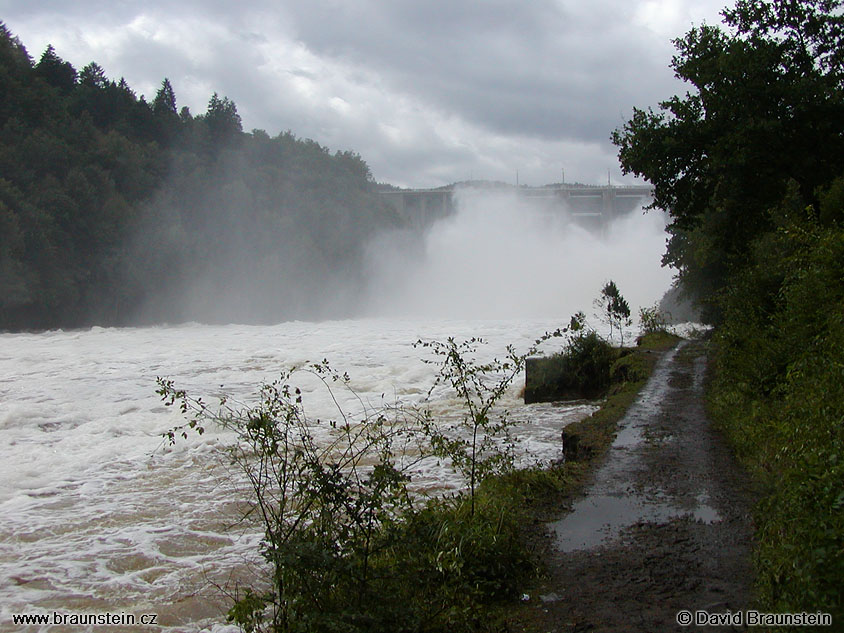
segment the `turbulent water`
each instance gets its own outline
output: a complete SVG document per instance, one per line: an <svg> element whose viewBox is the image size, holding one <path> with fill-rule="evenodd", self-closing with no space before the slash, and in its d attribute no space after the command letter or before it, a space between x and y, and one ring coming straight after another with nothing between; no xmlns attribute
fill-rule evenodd
<svg viewBox="0 0 844 633"><path fill-rule="evenodd" d="M158 627L122 627L118 630L222 631L221 616L230 600L223 594L254 574L259 532L239 521L245 499L218 450L233 438L216 431L168 447L160 435L182 421L177 411L164 407L156 393L156 376L172 378L177 386L209 401L224 393L246 403L254 402L258 386L293 366L328 359L335 369L349 373L356 397L345 394L338 403L352 414L360 404L420 403L434 380L434 368L420 361L425 352L412 346L416 340L481 337L490 342L481 352L489 358L502 354L507 343L525 351L538 335L566 324L574 310L590 312L591 302L605 281L614 278L634 310L654 303L669 285L670 274L658 265L664 239L660 217L634 214L596 235L511 201L475 196L462 201L456 215L431 227L425 235L396 235L374 243L369 254L371 289L360 300L381 318L259 326L220 326L188 325L0 335L0 630L81 630L32 626L26 629L12 625L12 614L40 612L158 614ZM522 405L519 396L521 377L502 402L518 421L522 463L554 459L560 455L559 430L588 412L589 406ZM300 384L310 418L336 418L339 410L317 380ZM424 461L413 474L420 487L450 489L462 483L449 470ZM437 389L428 404L438 418L459 415L459 404L445 389Z"/></svg>
<svg viewBox="0 0 844 633"><path fill-rule="evenodd" d="M264 326L205 326L199 325L0 335L0 430L4 439L0 454L0 512L0 602L4 627L13 614L35 609L86 612L156 613L165 629L187 624L212 626L226 600L216 587L250 572L246 562L255 558L258 533L236 524L241 495L231 483L215 449L230 438L213 432L169 448L162 442L161 433L180 421L178 413L164 407L156 393L156 376L170 377L193 394L213 397L224 392L249 403L261 382L275 379L283 368L327 357L335 367L350 374L355 392L375 407L383 400L420 401L433 381L433 368L419 361L424 352L411 346L418 339L481 336L489 340L483 354L500 354L507 342L525 350L538 334L561 325L553 320L485 321L424 321L376 319ZM547 460L559 456L559 429L568 421L584 414L588 407L523 406L516 385L504 401L520 421L521 450L529 460ZM317 382L302 384L307 409L313 417L337 415L337 410ZM448 470L423 468L416 477L444 488L460 484ZM443 415L458 407L445 391L433 394L433 408ZM340 403L353 410L353 401Z"/></svg>

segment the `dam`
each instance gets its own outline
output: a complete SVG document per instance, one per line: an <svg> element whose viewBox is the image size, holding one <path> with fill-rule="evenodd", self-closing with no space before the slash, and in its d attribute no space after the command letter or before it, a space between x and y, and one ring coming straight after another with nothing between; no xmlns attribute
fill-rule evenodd
<svg viewBox="0 0 844 633"><path fill-rule="evenodd" d="M415 228L426 228L436 221L455 213L456 195L461 189L471 188L487 192L499 192L503 195L515 195L520 200L536 206L544 213L566 213L576 222L591 229L602 230L615 219L628 214L650 203L653 197L653 188L648 185L617 185L594 186L574 184L561 184L536 187L497 184L467 185L461 184L432 189L397 189L380 191L380 195L396 209Z"/></svg>

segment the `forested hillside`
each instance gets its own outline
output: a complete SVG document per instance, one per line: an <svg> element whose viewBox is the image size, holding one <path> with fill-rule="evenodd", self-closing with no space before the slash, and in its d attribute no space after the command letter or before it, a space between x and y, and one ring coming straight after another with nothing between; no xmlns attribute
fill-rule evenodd
<svg viewBox="0 0 844 633"><path fill-rule="evenodd" d="M343 315L360 281L362 248L372 232L400 224L400 218L378 199L367 164L353 151L331 153L314 141L297 139L290 131L273 137L259 130L244 134L235 103L214 93L202 116L178 107L175 91L166 78L151 103L136 95L123 79L112 81L96 62L77 70L49 46L36 63L19 40L0 22L0 330L185 321L273 322L283 319Z"/></svg>
<svg viewBox="0 0 844 633"><path fill-rule="evenodd" d="M776 612L826 611L840 624L844 614L844 382L844 14L841 0L739 0L733 9L724 10L725 27L702 25L675 41L678 52L671 65L690 91L661 103L659 110L637 110L628 124L614 134L623 168L646 178L655 185L655 205L670 215L668 250L664 260L678 269L682 287L702 304L715 327L715 371L710 392L711 410L764 491L756 516L758 588L762 606Z"/></svg>

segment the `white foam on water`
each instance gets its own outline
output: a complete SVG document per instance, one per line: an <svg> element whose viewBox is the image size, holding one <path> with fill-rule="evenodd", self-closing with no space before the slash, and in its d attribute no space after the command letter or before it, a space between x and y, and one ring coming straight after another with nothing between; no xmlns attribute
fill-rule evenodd
<svg viewBox="0 0 844 633"><path fill-rule="evenodd" d="M164 406L156 393L156 376L172 378L178 387L211 402L222 392L246 403L254 402L259 384L274 380L285 368L327 358L335 369L348 372L357 395L374 407L399 400L411 404L424 397L434 378L434 367L420 361L426 350L413 348L414 340L481 337L490 341L480 353L501 356L507 343L526 350L537 336L565 324L551 319L493 320L455 320L369 319L315 323L294 322L270 326L225 326L187 325L0 335L0 514L0 622L9 623L12 613L57 609L96 612L158 613L164 631L217 627L227 603L214 586L251 574L248 562L257 560L258 533L237 523L246 493L238 487L218 451L231 437L213 430L170 448L160 434L183 421L178 412ZM589 412L590 407L523 406L518 396L521 380L505 395L504 404L523 425L518 428L523 463L560 457L559 431L564 424ZM307 413L313 418L337 418L337 409L317 380L301 381ZM430 459L416 467L420 487L458 488L459 478ZM442 388L434 393L433 411L442 415L455 414L458 402ZM342 406L353 412L357 402L351 395L338 392Z"/></svg>
<svg viewBox="0 0 844 633"><path fill-rule="evenodd" d="M165 407L155 392L159 375L211 404L223 393L245 404L255 403L259 385L276 379L284 369L328 359L335 370L349 373L354 393L335 390L341 409L356 417L362 404L376 410L384 403L418 404L433 383L435 367L420 362L427 350L413 348L414 341L481 338L490 342L478 352L485 358L503 357L507 343L524 352L542 333L566 325L574 311L584 310L592 323L592 301L607 280L614 279L634 310L654 303L669 285L671 273L658 266L664 238L660 216L635 214L613 223L597 236L570 224L563 215L549 215L519 201L482 193L458 195L458 212L424 233L372 241L369 289L360 300L378 318L262 326L190 324L141 328L113 328L0 335L0 623L8 624L13 613L58 609L81 612L158 613L161 631L228 630L220 622L228 602L213 585L250 580L261 534L238 521L247 495L220 456L231 435L212 430L171 447L161 439L164 432L184 421L176 409ZM560 457L560 428L592 410L590 406L522 405L519 379L501 401L517 422L521 466ZM337 407L318 379L297 376L309 419L337 419ZM415 465L415 483L422 489L456 490L463 482L445 465L431 458ZM460 402L442 385L432 392L430 407L436 418L460 415ZM552 340L547 351L560 349Z"/></svg>

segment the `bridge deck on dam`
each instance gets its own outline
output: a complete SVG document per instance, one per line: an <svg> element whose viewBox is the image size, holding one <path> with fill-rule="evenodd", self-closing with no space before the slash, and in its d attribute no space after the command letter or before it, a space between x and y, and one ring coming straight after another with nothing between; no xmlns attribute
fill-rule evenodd
<svg viewBox="0 0 844 633"><path fill-rule="evenodd" d="M650 203L653 198L653 188L649 186L596 186L563 185L559 186L535 187L498 186L492 187L451 187L435 189L402 189L379 192L382 197L392 205L415 227L426 227L441 218L449 216L455 212L458 193L462 191L472 191L490 195L515 196L520 200L535 203L546 212L568 213L573 218L590 227L603 228L615 219L628 214Z"/></svg>

